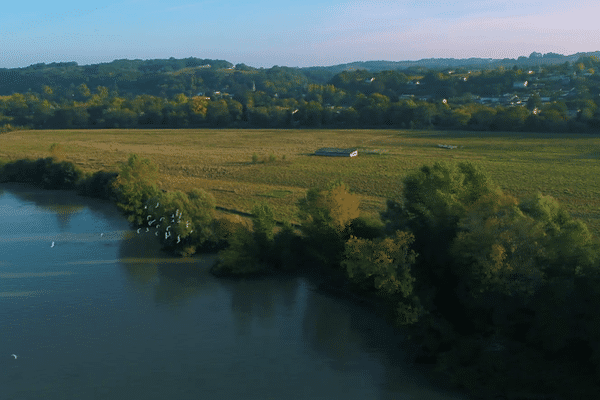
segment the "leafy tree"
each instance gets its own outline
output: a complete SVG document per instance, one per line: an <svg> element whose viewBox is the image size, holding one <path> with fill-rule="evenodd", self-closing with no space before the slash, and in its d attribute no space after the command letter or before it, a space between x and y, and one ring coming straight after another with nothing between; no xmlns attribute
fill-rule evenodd
<svg viewBox="0 0 600 400"><path fill-rule="evenodd" d="M416 322L421 309L411 304L413 289L414 278L411 274L411 269L418 254L409 248L415 237L410 233L397 231L393 237L381 238L372 240L368 239L362 239L351 236L345 245L344 256L342 263L350 280L361 285L366 291L375 289L384 297L398 297L397 316L399 324L408 324Z"/></svg>
<svg viewBox="0 0 600 400"><path fill-rule="evenodd" d="M544 281L547 256L544 246L544 232L533 218L525 215L517 205L517 200L510 196L493 194L479 198L477 202L470 206L468 212L459 222L460 230L452 243L451 252L453 262L464 286L471 297L478 297L481 293L490 291L505 294L531 296Z"/></svg>
<svg viewBox="0 0 600 400"><path fill-rule="evenodd" d="M596 265L600 257L598 247L587 227L582 221L573 219L557 200L550 196L545 196L538 192L533 197L523 200L519 205L521 210L540 222L546 234L544 244L547 250L550 264L549 272L554 276L571 276L577 273L583 273Z"/></svg>
<svg viewBox="0 0 600 400"><path fill-rule="evenodd" d="M455 289L460 279L451 267L452 261L449 247L459 231L459 222L467 213L468 208L484 196L493 196L500 193L499 189L493 185L488 175L470 162L455 164L437 162L432 166L424 166L419 170L407 176L403 181L403 202L389 201L386 212L382 213L382 218L386 223L386 228L389 235L398 230L409 230L415 235L414 250L420 255L417 261L418 266L414 271L419 289L420 297L425 300L427 309L438 308L448 319L461 314L453 314L460 305L458 295ZM463 318L456 323L466 329L469 322Z"/></svg>
<svg viewBox="0 0 600 400"><path fill-rule="evenodd" d="M274 239L274 232L275 222L271 208L266 203L262 203L254 206L252 210L253 218L252 216L254 240L256 242L258 254L256 255L260 261L267 261L272 252Z"/></svg>
<svg viewBox="0 0 600 400"><path fill-rule="evenodd" d="M218 126L227 126L231 119L227 102L223 98L218 100L214 100L209 102L207 106L206 116L208 121L213 125Z"/></svg>
<svg viewBox="0 0 600 400"><path fill-rule="evenodd" d="M390 237L371 240L357 238L352 235L345 245L344 259L342 263L350 279L358 282L370 280L369 286L379 290L388 295L399 293L404 297L408 297L412 292L412 284L415 280L410 274L410 269L416 258L416 253L410 249L410 245L414 240L412 233L397 231L394 237Z"/></svg>
<svg viewBox="0 0 600 400"><path fill-rule="evenodd" d="M359 202L358 197L350 192L348 187L343 182L335 182L326 189L313 188L309 190L304 198L299 201L299 212L302 222L301 229L306 238L307 246L312 255L320 262L331 267L339 267L344 244L350 233L351 222L359 216Z"/></svg>
<svg viewBox="0 0 600 400"><path fill-rule="evenodd" d="M157 188L158 172L158 167L148 159L139 157L135 154L131 154L127 162L120 166L119 174L113 183L113 187L117 201L117 206L121 208L127 216L128 220L136 225L140 225L144 223L146 214L143 207L146 203L148 199L158 196L159 192Z"/></svg>

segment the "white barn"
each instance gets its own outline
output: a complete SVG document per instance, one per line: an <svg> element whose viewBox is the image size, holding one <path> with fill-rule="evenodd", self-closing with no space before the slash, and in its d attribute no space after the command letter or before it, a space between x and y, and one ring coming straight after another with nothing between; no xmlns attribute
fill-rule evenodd
<svg viewBox="0 0 600 400"><path fill-rule="evenodd" d="M315 151L315 155L322 156L329 156L350 157L354 157L358 155L358 150L355 148L344 149L336 148L321 148Z"/></svg>

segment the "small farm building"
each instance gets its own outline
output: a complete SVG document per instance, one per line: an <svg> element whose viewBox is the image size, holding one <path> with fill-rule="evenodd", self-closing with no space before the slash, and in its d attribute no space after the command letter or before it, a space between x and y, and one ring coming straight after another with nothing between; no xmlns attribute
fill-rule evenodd
<svg viewBox="0 0 600 400"><path fill-rule="evenodd" d="M315 151L315 155L322 156L331 156L350 157L354 157L358 155L358 150L355 148L346 149L334 148L321 148Z"/></svg>

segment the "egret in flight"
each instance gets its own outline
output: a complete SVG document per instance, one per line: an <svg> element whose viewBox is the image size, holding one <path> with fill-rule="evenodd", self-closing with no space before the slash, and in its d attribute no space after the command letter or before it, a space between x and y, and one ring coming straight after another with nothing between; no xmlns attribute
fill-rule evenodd
<svg viewBox="0 0 600 400"><path fill-rule="evenodd" d="M17 355L13 354L11 355L16 359L17 359Z"/></svg>
<svg viewBox="0 0 600 400"><path fill-rule="evenodd" d="M52 240L51 248L53 248L55 244L54 240L53 242Z"/></svg>

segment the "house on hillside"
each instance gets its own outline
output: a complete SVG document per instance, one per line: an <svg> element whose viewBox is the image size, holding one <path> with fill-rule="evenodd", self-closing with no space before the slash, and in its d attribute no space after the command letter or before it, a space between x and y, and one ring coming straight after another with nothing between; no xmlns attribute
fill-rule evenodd
<svg viewBox="0 0 600 400"><path fill-rule="evenodd" d="M350 157L354 157L358 155L358 152L356 148L343 149L337 148L321 148L315 151L315 155L320 156L327 156Z"/></svg>
<svg viewBox="0 0 600 400"><path fill-rule="evenodd" d="M522 89L527 87L528 83L528 81L523 81L521 82L514 82L513 84L513 88L518 88Z"/></svg>

